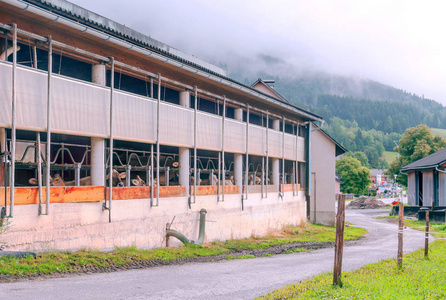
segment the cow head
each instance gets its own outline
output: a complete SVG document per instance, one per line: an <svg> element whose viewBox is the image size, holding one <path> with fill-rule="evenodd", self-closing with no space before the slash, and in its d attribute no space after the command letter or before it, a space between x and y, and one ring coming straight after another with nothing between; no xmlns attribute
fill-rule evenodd
<svg viewBox="0 0 446 300"><path fill-rule="evenodd" d="M124 183L121 180L126 178L126 176L125 172L119 173L117 170L113 169L112 174L112 186L115 187L124 187ZM106 176L107 184L108 184L110 176L110 174Z"/></svg>
<svg viewBox="0 0 446 300"><path fill-rule="evenodd" d="M146 184L144 180L142 179L137 175L137 178L136 179L132 179L131 181L134 186L146 186Z"/></svg>
<svg viewBox="0 0 446 300"><path fill-rule="evenodd" d="M59 174L55 174L54 177L51 177L50 175L50 186L65 186L65 182L64 181ZM28 181L30 185L38 185L38 181L36 178L32 178ZM44 180L41 184L46 185L46 183Z"/></svg>

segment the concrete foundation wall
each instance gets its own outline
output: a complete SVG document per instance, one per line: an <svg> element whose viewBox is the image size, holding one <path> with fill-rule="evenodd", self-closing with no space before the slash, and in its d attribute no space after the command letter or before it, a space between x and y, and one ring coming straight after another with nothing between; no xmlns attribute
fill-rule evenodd
<svg viewBox="0 0 446 300"><path fill-rule="evenodd" d="M306 221L306 209L303 190L298 195L293 197L291 192L286 192L283 201L278 197L278 193L270 193L268 199L262 199L260 194L254 193L249 195L249 199L244 202L244 211L241 210L241 204L240 195L236 194L225 195L225 202L217 202L217 195L197 196L196 204L192 204L192 209L188 209L187 198L183 197L160 198L159 207L150 207L150 199L118 200L113 202L111 224L108 220L108 211L102 211L102 202L82 203L58 203L50 204L50 216L37 216L37 205L19 205L14 208L14 218L10 218L9 229L0 238L0 242L6 242L5 250L53 250L90 248L97 249L108 249L117 246L135 246L139 248L161 247L165 245L165 226L175 218L171 228L181 232L191 239L196 240L198 236L199 212L202 208L207 209L206 235L205 242L248 237L252 235L262 235L288 224L299 224ZM170 238L170 245L180 244L175 238Z"/></svg>

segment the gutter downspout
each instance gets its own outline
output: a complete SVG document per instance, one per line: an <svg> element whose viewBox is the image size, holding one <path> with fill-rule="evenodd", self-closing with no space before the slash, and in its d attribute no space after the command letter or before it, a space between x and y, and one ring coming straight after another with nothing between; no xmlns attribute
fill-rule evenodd
<svg viewBox="0 0 446 300"><path fill-rule="evenodd" d="M198 240L196 241L191 240L186 237L185 235L180 232L176 230L170 229L170 223L166 224L166 246L168 246L168 240L170 236L176 237L178 239L185 244L191 244L200 245L203 243L205 235L205 224L207 211L205 209L201 209L200 212L199 229L199 233Z"/></svg>

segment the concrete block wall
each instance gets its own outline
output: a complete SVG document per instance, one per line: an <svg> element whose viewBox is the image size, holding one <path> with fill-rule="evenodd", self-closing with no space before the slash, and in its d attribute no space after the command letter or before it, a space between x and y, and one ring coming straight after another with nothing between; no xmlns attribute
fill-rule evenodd
<svg viewBox="0 0 446 300"><path fill-rule="evenodd" d="M55 203L50 205L50 216L37 215L37 205L20 205L15 207L14 217L10 219L9 228L0 238L0 242L6 242L5 250L30 250L34 251L76 249L86 248L99 249L110 249L116 247L135 246L139 248L165 247L165 226L175 218L171 228L181 232L191 239L196 240L198 236L199 218L199 211L203 208L207 210L207 215L205 243L216 240L238 239L255 235L260 236L289 224L297 225L306 221L306 208L303 191L299 191L298 196L293 196L293 192L285 192L283 200L275 193L269 193L268 198L261 198L261 194L253 193L244 202L244 211L241 210L241 200L239 194L225 195L225 202L217 202L217 195L197 196L197 202L189 210L186 197L177 197L159 198L159 207L150 207L150 199L117 200L112 203L112 221L109 222L108 211L102 211L102 202L76 203ZM176 245L181 244L174 238L170 238L170 245Z"/></svg>

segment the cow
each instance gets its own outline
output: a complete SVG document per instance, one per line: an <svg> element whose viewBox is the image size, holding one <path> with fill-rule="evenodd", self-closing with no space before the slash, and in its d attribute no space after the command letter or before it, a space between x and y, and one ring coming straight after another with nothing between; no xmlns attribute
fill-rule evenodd
<svg viewBox="0 0 446 300"><path fill-rule="evenodd" d="M195 176L190 176L190 185L194 185L195 180L194 177ZM202 185L202 181L204 180L199 179L199 182L198 180L197 184Z"/></svg>
<svg viewBox="0 0 446 300"><path fill-rule="evenodd" d="M169 185L177 185L178 183L178 177L176 172L169 172ZM161 175L160 173L159 182L160 186L165 186L166 184L166 173L162 173ZM157 183L157 179L155 177L154 179L154 185L158 184ZM170 183L172 182L173 184Z"/></svg>
<svg viewBox="0 0 446 300"><path fill-rule="evenodd" d="M212 184L213 186L217 186L219 182L219 181L218 177L214 174L212 174ZM211 185L211 176L210 174L208 179L206 179L202 180L201 185ZM232 186L234 185L232 180L229 178L230 179L225 179L225 186ZM220 181L220 185L223 185L223 181L221 179Z"/></svg>
<svg viewBox="0 0 446 300"><path fill-rule="evenodd" d="M248 179L248 185L261 185L262 181L260 177L257 176L256 175L254 180L254 176L253 174L249 174Z"/></svg>
<svg viewBox="0 0 446 300"><path fill-rule="evenodd" d="M146 186L146 184L144 180L142 179L137 175L137 178L136 179L132 179L131 182L134 186Z"/></svg>
<svg viewBox="0 0 446 300"><path fill-rule="evenodd" d="M50 177L50 185L53 186L75 186L75 182L74 180L70 181L64 181L60 175L55 173L54 177ZM125 172L120 173L116 170L114 169L112 173L112 186L115 187L123 187L124 185L123 181L121 180L125 178ZM92 177L88 176L80 179L80 186L90 186L91 184L91 178ZM38 185L38 182L36 178L31 178L28 182L32 185ZM107 185L109 180L109 175L107 175Z"/></svg>

